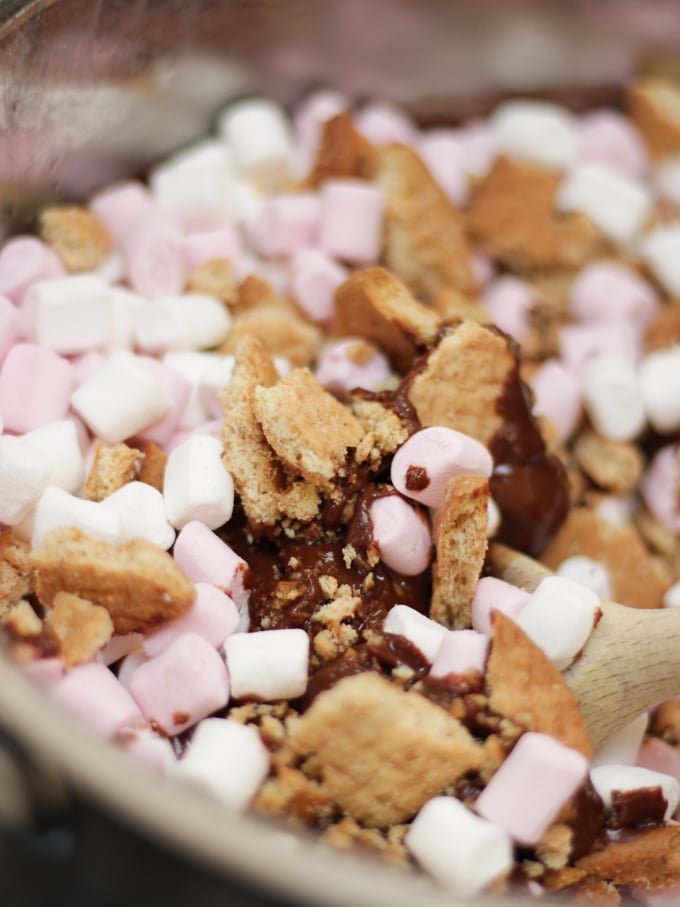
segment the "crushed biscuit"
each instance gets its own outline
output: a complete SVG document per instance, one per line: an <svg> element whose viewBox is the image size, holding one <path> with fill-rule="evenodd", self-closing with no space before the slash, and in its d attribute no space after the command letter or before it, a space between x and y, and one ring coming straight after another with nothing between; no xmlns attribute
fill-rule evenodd
<svg viewBox="0 0 680 907"><path fill-rule="evenodd" d="M662 307L656 316L646 328L644 339L645 352L651 352L670 348L680 342L680 304L675 301Z"/></svg>
<svg viewBox="0 0 680 907"><path fill-rule="evenodd" d="M137 464L144 455L141 451L121 443L109 447L97 441L95 448L94 459L85 483L84 490L89 499L95 501L101 501L125 485L135 480L137 473Z"/></svg>
<svg viewBox="0 0 680 907"><path fill-rule="evenodd" d="M573 830L567 825L558 823L550 826L544 834L536 847L536 855L546 868L553 870L563 869L569 861L572 846Z"/></svg>
<svg viewBox="0 0 680 907"><path fill-rule="evenodd" d="M573 450L575 459L581 469L599 487L614 494L625 494L633 490L640 478L644 465L642 454L634 444L601 437L592 431L584 430L576 439Z"/></svg>
<svg viewBox="0 0 680 907"><path fill-rule="evenodd" d="M463 774L481 764L484 752L462 725L443 710L416 693L403 692L377 674L367 672L342 679L335 686L319 695L306 713L302 716L291 734L291 746L301 754L313 753L320 759L324 785L334 802L353 818L368 825L385 827L411 818L426 801L437 794Z"/></svg>
<svg viewBox="0 0 680 907"><path fill-rule="evenodd" d="M116 633L147 632L164 622L180 616L190 607L194 599L194 588L167 552L146 540L137 539L119 546L93 539L72 526L52 530L44 539L42 545L31 553L31 562L36 571L36 591L41 603L52 606L60 592L72 593L107 609L111 616Z"/></svg>
<svg viewBox="0 0 680 907"><path fill-rule="evenodd" d="M311 188L319 188L326 180L338 178L354 178L362 180L371 180L374 174L377 162L377 152L373 145L355 128L351 115L346 112L341 112L325 122L322 127L314 163L310 172L304 182L304 186Z"/></svg>
<svg viewBox="0 0 680 907"><path fill-rule="evenodd" d="M2 622L3 628L10 631L13 636L23 638L36 636L40 634L43 628L43 623L29 602L25 599L21 599L7 611L2 618Z"/></svg>
<svg viewBox="0 0 680 907"><path fill-rule="evenodd" d="M432 619L452 629L463 629L471 627L471 612L474 593L483 567L487 544L487 530L489 490L487 478L477 475L461 475L451 478L446 486L444 500L438 512L439 526L436 548L436 559L432 569L433 585L430 614Z"/></svg>
<svg viewBox="0 0 680 907"><path fill-rule="evenodd" d="M659 159L680 153L680 85L674 80L660 75L636 79L628 88L626 100L629 114L633 122L641 134L652 156Z"/></svg>
<svg viewBox="0 0 680 907"><path fill-rule="evenodd" d="M364 433L356 448L355 455L357 463L366 463L379 468L382 464L385 457L395 452L408 438L409 431L397 414L388 409L379 402L357 398L351 401L350 406L353 414L362 426Z"/></svg>
<svg viewBox="0 0 680 907"><path fill-rule="evenodd" d="M163 491L164 477L168 454L154 443L150 441L144 448L143 455L139 469L138 478L139 481L148 484L161 492Z"/></svg>
<svg viewBox="0 0 680 907"><path fill-rule="evenodd" d="M395 866L407 866L410 862L409 855L403 841L406 829L403 825L393 826L384 833L376 829L363 827L351 817L344 817L329 827L325 832L323 838L334 847L341 850L347 850L357 847L379 853L383 859Z"/></svg>
<svg viewBox="0 0 680 907"><path fill-rule="evenodd" d="M493 321L489 313L478 300L472 298L455 289L448 287L439 292L431 301L432 309L439 314L443 321L450 322L472 320L485 324L489 324Z"/></svg>
<svg viewBox="0 0 680 907"><path fill-rule="evenodd" d="M1 529L0 534L0 618L17 602L24 597L31 594L35 588L35 578L30 559L31 545L20 539L9 529Z"/></svg>
<svg viewBox="0 0 680 907"><path fill-rule="evenodd" d="M88 208L76 206L54 206L43 209L40 216L40 233L45 242L51 247L69 271L75 272L96 270L104 261L112 248L111 239L102 221Z"/></svg>
<svg viewBox="0 0 680 907"><path fill-rule="evenodd" d="M239 291L237 278L232 263L227 259L211 259L195 267L189 275L187 282L187 291L197 293L209 295L218 299L230 308L236 307L239 297Z"/></svg>
<svg viewBox="0 0 680 907"><path fill-rule="evenodd" d="M577 860L575 867L585 871L588 876L617 885L625 885L650 890L662 889L680 884L680 826L667 826L642 830L636 833L631 830L624 840L615 840Z"/></svg>
<svg viewBox="0 0 680 907"><path fill-rule="evenodd" d="M46 624L60 641L60 651L67 668L92 660L96 654L110 639L114 632L113 622L107 609L78 596L65 592L58 592L54 597L52 610L46 619Z"/></svg>
<svg viewBox="0 0 680 907"><path fill-rule="evenodd" d="M260 812L266 815L282 815L302 822L306 824L319 823L326 824L334 811L328 795L319 784L311 780L299 770L286 766L281 766L274 777L267 780L256 796L255 805Z"/></svg>
<svg viewBox="0 0 680 907"><path fill-rule="evenodd" d="M226 340L219 349L220 353L233 354L243 337L255 337L274 355L285 356L295 368L309 365L315 359L321 344L321 333L319 329L305 320L291 307L285 307L278 305L260 305L239 314L235 317Z"/></svg>

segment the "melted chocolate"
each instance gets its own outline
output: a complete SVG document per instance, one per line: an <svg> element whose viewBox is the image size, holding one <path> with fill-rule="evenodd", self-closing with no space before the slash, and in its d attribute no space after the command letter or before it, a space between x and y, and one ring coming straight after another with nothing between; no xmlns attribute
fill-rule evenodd
<svg viewBox="0 0 680 907"><path fill-rule="evenodd" d="M430 479L425 468L411 465L407 468L405 483L406 489L410 491L421 491L428 487L430 483Z"/></svg>
<svg viewBox="0 0 680 907"><path fill-rule="evenodd" d="M454 700L464 697L471 693L480 693L483 688L483 676L478 672L467 675L457 675L451 674L444 677L425 676L417 689L432 702L449 711ZM467 724L468 716L472 725L480 709L466 708L466 717L462 722ZM470 704L470 699L465 701Z"/></svg>
<svg viewBox="0 0 680 907"><path fill-rule="evenodd" d="M605 824L605 812L603 802L590 781L588 779L580 788L572 800L570 813L566 820L566 824L570 826L572 830L571 860L576 860L590 852L594 843L600 834Z"/></svg>
<svg viewBox="0 0 680 907"><path fill-rule="evenodd" d="M609 821L610 828L625 828L647 826L660 826L665 824L664 817L668 805L659 786L623 792L613 791L612 796L612 815Z"/></svg>

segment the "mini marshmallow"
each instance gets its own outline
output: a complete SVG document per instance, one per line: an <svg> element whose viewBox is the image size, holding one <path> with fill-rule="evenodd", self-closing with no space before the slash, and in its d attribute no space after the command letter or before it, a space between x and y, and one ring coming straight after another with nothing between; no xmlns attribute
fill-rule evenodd
<svg viewBox="0 0 680 907"><path fill-rule="evenodd" d="M565 366L576 376L580 376L587 362L594 356L605 355L618 358L632 366L637 363L640 353L640 333L633 326L625 322L608 322L606 323L590 323L570 324L562 328L559 337L560 356Z"/></svg>
<svg viewBox="0 0 680 907"><path fill-rule="evenodd" d="M106 356L98 352L91 352L72 357L70 361L75 371L77 379L77 385L79 386L87 380L103 365L106 360Z"/></svg>
<svg viewBox="0 0 680 907"><path fill-rule="evenodd" d="M597 750L591 762L591 767L608 764L622 764L635 765L639 749L649 722L649 715L645 712L628 724L608 737Z"/></svg>
<svg viewBox="0 0 680 907"><path fill-rule="evenodd" d="M643 177L648 168L649 163L644 143L638 131L629 119L617 111L609 109L592 110L582 116L578 124L578 134L579 156L585 160L602 162L632 177Z"/></svg>
<svg viewBox="0 0 680 907"><path fill-rule="evenodd" d="M680 204L680 156L675 155L660 162L656 167L654 174L654 184L659 195L676 205Z"/></svg>
<svg viewBox="0 0 680 907"><path fill-rule="evenodd" d="M186 376L177 369L170 366L166 361L160 362L154 357L140 357L140 360L154 376L171 401L171 407L161 418L153 422L136 435L135 441L142 443L152 442L161 447L165 447L183 423L187 409L191 404L193 395L195 390ZM202 407L199 415L204 416Z"/></svg>
<svg viewBox="0 0 680 907"><path fill-rule="evenodd" d="M549 168L562 169L570 166L575 162L578 151L578 137L576 120L565 108L548 102L518 100L506 102L497 107L489 120L497 153L529 161Z"/></svg>
<svg viewBox="0 0 680 907"><path fill-rule="evenodd" d="M182 759L177 762L172 771L173 776L204 787L231 809L241 811L246 809L268 774L270 758L268 751L255 727L227 719L209 718L200 722L193 734L188 748Z"/></svg>
<svg viewBox="0 0 680 907"><path fill-rule="evenodd" d="M487 505L487 522L486 535L488 539L495 537L501 527L502 517L500 509L492 497L489 497Z"/></svg>
<svg viewBox="0 0 680 907"><path fill-rule="evenodd" d="M47 534L57 528L67 526L76 527L93 538L112 543L119 543L121 536L121 521L118 511L107 507L100 503L78 498L55 486L48 486L43 492L36 505L31 543L34 549L40 547Z"/></svg>
<svg viewBox="0 0 680 907"><path fill-rule="evenodd" d="M663 607L680 607L680 580L670 586L663 595L662 603Z"/></svg>
<svg viewBox="0 0 680 907"><path fill-rule="evenodd" d="M117 675L119 681L129 692L132 678L138 668L142 665L147 663L150 659L141 646L134 649L124 656L118 668Z"/></svg>
<svg viewBox="0 0 680 907"><path fill-rule="evenodd" d="M276 629L248 633L236 632L227 637L224 648L230 679L232 696L237 699L253 697L265 701L271 701L294 698L302 695L306 691L309 656L309 636L303 629Z"/></svg>
<svg viewBox="0 0 680 907"><path fill-rule="evenodd" d="M444 626L434 621L407 605L397 604L392 607L388 613L383 624L383 631L403 636L417 647L427 660L431 663L435 660L447 631Z"/></svg>
<svg viewBox="0 0 680 907"><path fill-rule="evenodd" d="M225 591L236 603L242 615L247 609L248 596L247 583L250 571L248 564L202 522L192 521L184 526L178 534L173 551L174 559L187 578L196 583L203 582L212 584Z"/></svg>
<svg viewBox="0 0 680 907"><path fill-rule="evenodd" d="M74 494L80 490L85 479L85 464L78 434L78 429L72 418L46 424L24 435L22 441L42 456L47 467L46 484L57 486L67 492Z"/></svg>
<svg viewBox="0 0 680 907"><path fill-rule="evenodd" d="M653 275L665 289L671 297L680 297L680 223L669 223L646 232L638 244L638 250L641 257Z"/></svg>
<svg viewBox="0 0 680 907"><path fill-rule="evenodd" d="M191 271L209 261L218 260L228 260L238 269L237 264L244 254L243 245L238 231L232 224L226 224L212 230L193 233L185 238L184 244L187 267Z"/></svg>
<svg viewBox="0 0 680 907"><path fill-rule="evenodd" d="M615 793L625 793L641 790L658 788L667 805L664 815L665 822L674 814L680 800L680 783L674 778L666 774L637 766L608 764L598 766L592 769L590 775L593 786L607 808L612 807Z"/></svg>
<svg viewBox="0 0 680 907"><path fill-rule="evenodd" d="M328 255L358 266L375 264L379 260L382 244L382 235L385 198L382 190L365 182L348 179L328 179L321 189L320 247Z"/></svg>
<svg viewBox="0 0 680 907"><path fill-rule="evenodd" d="M496 147L494 133L487 121L479 119L466 122L457 132L462 148L464 170L471 177L484 177L490 169L496 156Z"/></svg>
<svg viewBox="0 0 680 907"><path fill-rule="evenodd" d="M0 438L0 522L8 526L13 526L23 520L37 501L49 481L49 466L42 452L26 444L23 438L3 435Z"/></svg>
<svg viewBox="0 0 680 907"><path fill-rule="evenodd" d="M643 329L653 320L659 309L658 295L652 286L634 271L616 262L606 261L597 261L588 265L579 272L572 283L569 292L569 312L574 318L592 322L608 322L626 320Z"/></svg>
<svg viewBox="0 0 680 907"><path fill-rule="evenodd" d="M513 865L513 849L511 839L502 828L477 816L453 796L441 796L429 800L414 819L407 832L404 843L420 865L443 887L464 898L474 897L493 882L511 872Z"/></svg>
<svg viewBox="0 0 680 907"><path fill-rule="evenodd" d="M645 503L655 517L668 529L672 532L680 532L680 507L678 507L678 490L680 486L680 471L678 463L678 457L679 453L677 445L673 444L659 449L655 454L649 464L640 484L640 488Z"/></svg>
<svg viewBox="0 0 680 907"><path fill-rule="evenodd" d="M523 735L477 799L475 808L481 816L499 825L518 843L529 846L536 844L563 807L585 779L588 769L588 761L580 752L564 745L546 734L529 732Z"/></svg>
<svg viewBox="0 0 680 907"><path fill-rule="evenodd" d="M227 222L238 219L240 213L232 191L233 184L237 181L227 148L221 143L214 143L203 153L199 152L180 161L171 159L154 168L150 176L150 186L153 198L159 210L170 215L186 230L213 228Z"/></svg>
<svg viewBox="0 0 680 907"><path fill-rule="evenodd" d="M385 385L391 374L389 360L379 349L374 348L365 341L353 338L348 338L329 345L323 349L318 358L315 374L318 381L329 391L341 399L346 399L351 391L357 388L363 388L375 392Z"/></svg>
<svg viewBox="0 0 680 907"><path fill-rule="evenodd" d="M580 653L592 632L599 609L599 598L593 591L582 585L564 577L552 576L543 579L514 620L560 670L564 670Z"/></svg>
<svg viewBox="0 0 680 907"><path fill-rule="evenodd" d="M372 540L383 563L400 574L408 576L414 576L423 572L429 565L432 554L432 542L429 528L423 516L411 505L397 495L392 494L374 499L369 507L372 535Z"/></svg>
<svg viewBox="0 0 680 907"><path fill-rule="evenodd" d="M475 283L478 289L483 289L493 278L495 274L495 269L493 261L489 256L477 249L471 251L470 261Z"/></svg>
<svg viewBox="0 0 680 907"><path fill-rule="evenodd" d="M297 192L274 197L264 202L249 228L249 234L252 245L257 252L263 256L282 257L289 257L316 243L319 230L321 205L318 194L310 192Z"/></svg>
<svg viewBox="0 0 680 907"><path fill-rule="evenodd" d="M196 293L186 293L179 296L157 298L148 303L140 311L135 330L135 340L139 348L146 352L161 353L170 350L190 350L217 346L227 337L231 324L231 317L227 308L217 299L209 295Z"/></svg>
<svg viewBox="0 0 680 907"><path fill-rule="evenodd" d="M334 292L347 277L347 270L317 249L306 249L299 252L291 262L291 292L296 302L310 319L317 322L326 322L331 320L334 314Z"/></svg>
<svg viewBox="0 0 680 907"><path fill-rule="evenodd" d="M70 668L59 682L49 688L48 692L56 701L75 714L102 736L110 738L125 729L134 728L144 722L139 708L128 692L104 664L93 662Z"/></svg>
<svg viewBox="0 0 680 907"><path fill-rule="evenodd" d="M400 108L393 104L382 102L372 102L364 106L354 117L354 124L357 130L370 142L379 147L395 142L405 144L412 144L417 139L417 130L414 123Z"/></svg>
<svg viewBox="0 0 680 907"><path fill-rule="evenodd" d="M531 377L530 385L534 393L533 415L546 417L557 429L557 443L563 443L571 437L580 422L583 409L579 384L573 374L558 359L546 359Z"/></svg>
<svg viewBox="0 0 680 907"><path fill-rule="evenodd" d="M480 302L498 327L519 342L523 339L529 326L529 314L535 302L535 295L531 287L524 281L511 275L505 275L495 279L485 287Z"/></svg>
<svg viewBox="0 0 680 907"><path fill-rule="evenodd" d="M640 390L645 412L653 428L660 433L672 433L680 427L680 400L677 389L680 378L680 344L676 344L670 348L652 352L645 356L640 363L638 374Z"/></svg>
<svg viewBox="0 0 680 907"><path fill-rule="evenodd" d="M132 652L140 648L144 638L142 634L135 632L121 635L113 635L106 645L97 653L97 661L107 666L111 665L124 658Z"/></svg>
<svg viewBox="0 0 680 907"><path fill-rule="evenodd" d="M187 633L175 640L157 656L139 666L134 672L130 680L130 691L145 717L154 726L158 726L169 735L174 735L182 732L216 710L225 706L229 699L229 678L222 658L211 644L195 633Z"/></svg>
<svg viewBox="0 0 680 907"><path fill-rule="evenodd" d="M104 224L115 244L120 247L124 244L135 222L153 209L153 200L148 190L140 182L130 181L112 185L93 196L89 203L91 209Z"/></svg>
<svg viewBox="0 0 680 907"><path fill-rule="evenodd" d="M197 583L195 587L195 598L191 608L180 617L167 623L144 639L142 644L145 652L152 657L159 654L178 638L187 633L196 633L217 649L223 645L227 637L237 630L240 618L238 609L232 599L216 587L206 583Z"/></svg>
<svg viewBox="0 0 680 907"><path fill-rule="evenodd" d="M132 290L149 299L180 294L186 284L187 270L184 258L184 243L182 234L177 224L168 216L164 216L154 208L135 220L125 238L122 250L128 281Z"/></svg>
<svg viewBox="0 0 680 907"><path fill-rule="evenodd" d="M282 188L292 177L293 148L291 130L286 116L282 108L272 101L261 98L251 98L229 105L218 120L218 130L230 147L236 162L246 176L264 191L275 191Z"/></svg>
<svg viewBox="0 0 680 907"><path fill-rule="evenodd" d="M155 733L150 727L141 727L119 735L115 742L134 758L148 767L164 775L168 773L177 761L172 744L167 738Z"/></svg>
<svg viewBox="0 0 680 907"><path fill-rule="evenodd" d="M490 576L481 578L477 584L472 604L472 627L477 631L487 635L491 635L491 612L497 610L514 619L521 611L532 595L527 591L502 580Z"/></svg>
<svg viewBox="0 0 680 907"><path fill-rule="evenodd" d="M109 444L115 444L133 436L155 422L170 410L172 401L152 372L139 358L127 351L120 350L113 353L95 373L75 391L71 398L72 407L99 438Z"/></svg>
<svg viewBox="0 0 680 907"><path fill-rule="evenodd" d="M680 902L680 886L675 886L661 890L655 891L631 889L630 893L636 900L641 902L649 907L676 907Z"/></svg>
<svg viewBox="0 0 680 907"><path fill-rule="evenodd" d="M555 571L557 575L570 579L592 590L600 600L609 600L612 596L611 578L608 570L599 562L584 556L572 556L562 561Z"/></svg>
<svg viewBox="0 0 680 907"><path fill-rule="evenodd" d="M24 433L47 423L63 419L68 411L71 396L76 386L76 373L69 361L50 350L34 344L18 343L12 347L0 369L0 415L7 430L17 433Z"/></svg>
<svg viewBox="0 0 680 907"><path fill-rule="evenodd" d="M622 496L610 495L605 495L596 503L595 510L598 516L610 523L614 525L623 526L630 525L637 506L636 501L629 495Z"/></svg>
<svg viewBox="0 0 680 907"><path fill-rule="evenodd" d="M46 691L53 687L64 677L65 671L65 667L63 661L60 657L39 657L25 662L17 662L16 666L30 681L41 689Z"/></svg>
<svg viewBox="0 0 680 907"><path fill-rule="evenodd" d="M676 781L680 782L680 755L675 747L656 737L651 737L641 743L635 757L630 761L640 767L673 777Z"/></svg>
<svg viewBox="0 0 680 907"><path fill-rule="evenodd" d="M163 493L166 514L170 523L178 529L195 520L200 520L210 529L216 529L230 519L234 502L234 487L232 478L222 462L223 445L219 439L204 435L194 435L174 449L168 457L164 476Z"/></svg>
<svg viewBox="0 0 680 907"><path fill-rule="evenodd" d="M559 211L566 213L574 212L584 214L612 242L625 245L633 241L642 228L652 209L653 199L649 190L638 181L602 163L588 162L575 166L565 177L557 193L556 206Z"/></svg>
<svg viewBox="0 0 680 907"><path fill-rule="evenodd" d="M6 296L17 306L21 306L26 290L35 283L65 276L66 271L57 255L43 242L36 237L18 236L7 241L0 251L0 295Z"/></svg>
<svg viewBox="0 0 680 907"><path fill-rule="evenodd" d="M467 630L448 631L443 637L440 647L429 674L434 677L444 677L451 674L458 676L476 672L482 674L485 668L489 645L489 638L482 633L472 630Z"/></svg>
<svg viewBox="0 0 680 907"><path fill-rule="evenodd" d="M22 325L19 313L15 305L6 297L0 295L0 364L4 360L8 353L21 337L22 333Z"/></svg>
<svg viewBox="0 0 680 907"><path fill-rule="evenodd" d="M431 507L438 507L443 503L446 484L450 478L463 474L491 475L493 463L490 453L484 446L470 436L446 427L434 426L417 431L396 451L391 464L391 479L395 488L406 496Z"/></svg>
<svg viewBox="0 0 680 907"><path fill-rule="evenodd" d="M113 308L111 287L100 277L90 274L77 274L34 283L25 293L23 305L24 314L31 337L37 344L59 353L72 354L106 346L111 339L113 323Z"/></svg>
<svg viewBox="0 0 680 907"><path fill-rule="evenodd" d="M175 428L186 429L192 429L206 421L210 418L211 413L204 401L204 395L201 390L206 374L213 369L220 370L220 363L225 362L220 354L212 352L189 351L167 353L163 356L162 364L181 376L189 384L189 397L182 410ZM230 373L233 359L229 359L229 365L224 367L223 374Z"/></svg>
<svg viewBox="0 0 680 907"><path fill-rule="evenodd" d="M297 141L295 151L298 158L297 162L300 175L304 174L312 165L317 151L323 126L327 121L348 108L349 102L347 98L339 92L327 90L321 90L313 93L305 98L296 108L294 114L294 128Z"/></svg>
<svg viewBox="0 0 680 907"><path fill-rule="evenodd" d="M637 437L646 425L646 419L641 384L633 368L625 361L617 357L601 354L590 359L584 367L582 379L582 390L584 406L595 429L602 437L617 441L630 441Z"/></svg>
<svg viewBox="0 0 680 907"><path fill-rule="evenodd" d="M133 345L137 321L146 302L142 297L124 287L114 285L111 289L112 309L112 327L107 349L111 351L117 349L130 349Z"/></svg>
<svg viewBox="0 0 680 907"><path fill-rule="evenodd" d="M424 133L418 141L417 149L420 156L443 191L454 205L461 205L466 202L468 193L468 183L464 165L464 156L463 145L458 133L451 129L432 129Z"/></svg>
<svg viewBox="0 0 680 907"><path fill-rule="evenodd" d="M165 516L165 504L163 496L155 487L143 482L133 481L127 483L100 502L102 507L117 513L119 520L118 541L123 542L133 539L144 539L166 550L172 546L175 538L175 531Z"/></svg>

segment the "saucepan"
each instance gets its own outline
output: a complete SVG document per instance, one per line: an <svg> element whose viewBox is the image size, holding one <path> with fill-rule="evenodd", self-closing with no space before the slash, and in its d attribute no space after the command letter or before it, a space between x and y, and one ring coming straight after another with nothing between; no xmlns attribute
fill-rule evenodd
<svg viewBox="0 0 680 907"><path fill-rule="evenodd" d="M0 229L6 233L28 226L38 205L51 198L79 198L120 176L140 173L154 159L205 133L217 111L231 98L256 91L292 105L314 86L335 86L357 99L374 97L397 100L424 123L448 122L486 107L503 94L537 92L568 99L572 104L616 101L621 84L639 65L672 64L673 49L680 47L680 20L676 0L477 0L179 0L0 0ZM201 906L200 892L182 887L182 873L201 871L218 880L227 903L288 903L335 907L365 904L374 907L452 907L463 902L441 892L425 878L394 870L369 858L330 851L312 838L274 822L250 816L236 817L199 792L154 777L55 708L0 654L0 821L24 835L38 819L56 815L57 825L75 804L88 804L142 841L151 841L183 869L174 875L186 904ZM478 899L478 904L517 904L517 899ZM104 893L100 903L115 903Z"/></svg>

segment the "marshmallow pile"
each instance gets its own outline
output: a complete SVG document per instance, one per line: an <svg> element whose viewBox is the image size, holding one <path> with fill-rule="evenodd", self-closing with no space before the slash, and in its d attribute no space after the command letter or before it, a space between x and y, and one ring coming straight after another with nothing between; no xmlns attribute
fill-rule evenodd
<svg viewBox="0 0 680 907"><path fill-rule="evenodd" d="M509 160L555 182L550 218L586 225L597 234L600 252L569 271L558 332L548 353L530 355L544 301L535 275L509 266L480 240L469 249L473 288L448 320L442 296L430 306L447 324L492 322L525 352L527 414L574 475L573 502L593 491L602 524L620 530L643 513L654 558L672 563L679 548L680 320L671 318L680 290L680 157L654 161L634 123L613 109L577 116L552 103L504 102L490 117L453 129L421 129L398 107L373 101L357 111L339 92L320 91L305 99L291 119L276 103L256 97L230 105L218 119L216 133L153 167L147 184L131 181L102 189L82 208L49 209L40 236L12 236L0 250L0 578L4 539L26 547L39 580L2 604L22 669L55 700L154 770L203 788L237 812L251 808L267 785L280 783L273 721L304 721L333 690L318 693L317 678L331 665L371 649L360 670L383 671L412 697L446 684L458 696L482 696L502 617L559 673L578 659L599 619L601 602L620 595L608 558L562 549L553 573L531 593L478 570L471 583L466 625L417 608L413 589L425 579L439 595L451 531L452 489L484 488L482 543L504 531L505 513L487 491L504 465L478 436L437 422L407 427L385 455L375 425L370 454L358 462L381 490L365 503L363 595L385 574L404 600L391 601L381 621L353 626L358 591L320 562L271 596L270 614L253 612L254 592L268 581L264 555L282 534L313 553L321 536L299 530L305 519L287 510L300 475L338 510L334 490L350 487L355 474L342 466L329 480L323 455L337 465L366 435L351 435L341 453L318 450L327 430L316 403L331 396L352 431L358 400L377 405L398 388L408 369L397 365L415 344L422 356L436 346L437 331L405 318L394 293L374 306L356 333L340 328L336 301L351 275L382 264L387 232L406 217L385 181L361 177L341 167L317 183L309 179L333 118L351 115L355 138L375 153L399 143L417 153L444 203L464 212L499 162ZM526 851L545 853L549 834L585 789L598 803L604 822L625 821L622 802L651 793L661 805L655 826L669 828L680 802L680 757L673 745L647 733L650 717L644 714L593 756L549 733L519 723L508 739L491 723L474 743L488 748L486 774L474 763L476 794L448 782L427 793L401 833L400 852L461 898L504 885ZM89 545L94 569L147 542L161 572L174 566L192 589L182 612L123 631L100 580L48 594L44 553L68 528ZM259 303L270 321L290 329L290 348L270 347L272 370L242 396L259 414L256 428L225 401L245 335L267 345L269 328L255 324ZM225 462L225 427L262 454L248 465L261 498L260 469L282 490L277 531L248 523L245 483ZM294 421L291 438L274 430L261 392L290 386L305 366L319 396L297 401L315 420L311 441ZM83 658L72 654L61 610L103 628ZM324 821L350 811L327 771L328 789L312 775L301 780L324 804ZM321 588L323 606L283 627L278 616ZM605 465L622 451L636 464L630 483L608 481ZM680 606L680 576L667 576L661 604ZM665 316L672 336L652 345L649 334ZM347 571L358 556L349 535L341 552ZM58 638L49 652L35 643L47 626ZM307 555L296 549L284 565L296 570ZM294 464L280 452L298 441L301 449ZM322 543L337 543L338 524L330 524ZM384 657L385 640L395 647L395 663ZM534 880L527 890L544 895L544 883ZM161 478L145 471L155 457Z"/></svg>

